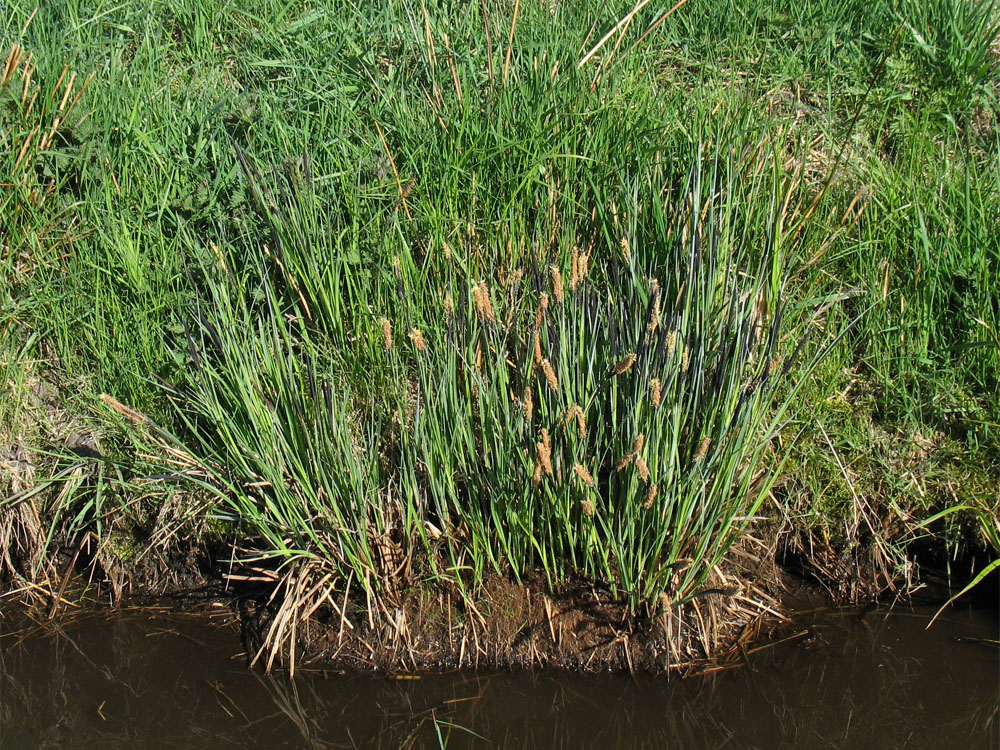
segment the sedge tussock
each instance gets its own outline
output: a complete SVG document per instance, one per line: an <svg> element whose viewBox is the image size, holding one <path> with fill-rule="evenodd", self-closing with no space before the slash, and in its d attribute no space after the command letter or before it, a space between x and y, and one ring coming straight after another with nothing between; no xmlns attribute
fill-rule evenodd
<svg viewBox="0 0 1000 750"><path fill-rule="evenodd" d="M594 481L592 476L588 470L580 463L574 465L574 472L587 487L594 487Z"/></svg>
<svg viewBox="0 0 1000 750"><path fill-rule="evenodd" d="M420 330L414 327L410 330L408 335L416 349L421 352L426 351L427 346L424 338Z"/></svg>
<svg viewBox="0 0 1000 750"><path fill-rule="evenodd" d="M557 304L563 305L564 300L564 293L561 272L558 266L550 266L553 292Z"/></svg>
<svg viewBox="0 0 1000 750"><path fill-rule="evenodd" d="M654 503L658 493L658 485L654 484L650 484L647 489L643 506L647 510L651 508Z"/></svg>
<svg viewBox="0 0 1000 750"><path fill-rule="evenodd" d="M391 350L393 341L392 325L390 319L383 317L380 320L381 329L383 334L385 351Z"/></svg>
<svg viewBox="0 0 1000 750"><path fill-rule="evenodd" d="M650 381L650 397L653 407L656 408L660 405L662 396L662 388L661 381L657 378L652 378Z"/></svg>
<svg viewBox="0 0 1000 750"><path fill-rule="evenodd" d="M648 482L650 474L647 464L641 456L635 456L635 464L640 478L644 483Z"/></svg>
<svg viewBox="0 0 1000 750"><path fill-rule="evenodd" d="M559 388L558 380L551 364L548 359L542 359L541 366L547 384L552 391L557 392Z"/></svg>
<svg viewBox="0 0 1000 750"><path fill-rule="evenodd" d="M636 353L629 353L618 362L613 369L613 375L622 375L629 371L636 361Z"/></svg>

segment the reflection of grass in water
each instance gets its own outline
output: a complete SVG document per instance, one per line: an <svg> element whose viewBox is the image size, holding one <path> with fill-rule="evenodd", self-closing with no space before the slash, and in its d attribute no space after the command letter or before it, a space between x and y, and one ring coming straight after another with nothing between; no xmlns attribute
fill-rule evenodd
<svg viewBox="0 0 1000 750"><path fill-rule="evenodd" d="M215 649L216 635L193 622L124 619L68 622L64 633L13 647L5 635L2 654L2 728L6 744L22 737L28 746L83 746L130 742L137 746L189 746L192 742L245 747L377 747L426 746L478 747L490 742L505 747L717 747L725 741L738 748L780 743L786 747L845 746L987 746L996 733L995 670L980 656L996 652L970 648L923 628L929 613L915 615L912 626L902 627L900 616L872 613L863 622L854 614L816 621L811 645L800 641L757 653L747 667L705 679L580 678L564 674L442 675L407 681L338 676L302 670L296 679L246 671ZM977 629L948 622L964 634ZM190 656L193 640L204 644Z"/></svg>

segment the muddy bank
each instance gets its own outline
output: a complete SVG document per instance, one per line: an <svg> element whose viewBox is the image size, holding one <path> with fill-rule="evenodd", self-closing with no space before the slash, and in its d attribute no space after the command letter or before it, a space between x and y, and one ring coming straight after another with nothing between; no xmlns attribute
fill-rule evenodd
<svg viewBox="0 0 1000 750"><path fill-rule="evenodd" d="M425 673L461 669L551 669L589 673L700 673L739 664L749 650L787 632L793 612L842 604L816 577L804 577L800 558L794 571L769 559L761 560L748 543L736 546L703 594L678 607L665 600L659 606L635 613L599 583L578 579L552 589L541 576L520 584L500 575L490 575L474 594L461 592L456 586L426 581L398 587L379 597L366 596L358 587L339 586L321 566L306 566L282 574L252 565L236 566L203 550L174 555L165 565L135 567L113 579L102 569L100 558L79 549L64 549L56 568L63 573L50 586L28 585L8 589L2 601L9 610L17 600L39 624L122 606L155 606L158 611L228 613L240 631L246 663L262 668L296 670L323 668L344 672ZM916 599L944 601L944 589L921 588Z"/></svg>

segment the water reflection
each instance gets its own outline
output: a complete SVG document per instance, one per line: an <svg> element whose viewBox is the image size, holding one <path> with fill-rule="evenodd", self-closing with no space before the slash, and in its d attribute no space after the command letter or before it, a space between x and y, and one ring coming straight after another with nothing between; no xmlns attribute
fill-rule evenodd
<svg viewBox="0 0 1000 750"><path fill-rule="evenodd" d="M996 615L961 613L925 632L928 611L896 612L828 615L802 625L803 637L748 655L748 667L687 680L544 674L455 674L400 680L304 671L293 680L246 670L244 659L232 656L237 639L234 630L193 618L150 613L78 617L26 640L16 633L10 616L0 622L0 746L7 749L46 747L242 748L437 747L643 748L884 747L1000 747L1000 653L976 639L997 639Z"/></svg>

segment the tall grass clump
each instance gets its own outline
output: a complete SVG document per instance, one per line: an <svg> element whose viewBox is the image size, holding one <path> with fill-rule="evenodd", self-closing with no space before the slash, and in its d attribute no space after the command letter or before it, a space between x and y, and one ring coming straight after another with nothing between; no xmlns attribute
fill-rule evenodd
<svg viewBox="0 0 1000 750"><path fill-rule="evenodd" d="M276 160L234 144L233 155L251 211L200 236L185 234L194 298L178 356L186 360L187 383L170 391L185 427L183 440L219 498L219 513L246 534L246 551L290 567L313 564L340 581L358 581L370 597L391 595L419 552L428 575L472 593L490 572L526 579L540 571L552 587L577 574L603 582L630 605L681 605L699 593L761 504L781 470L783 451L775 440L810 363L799 363L809 310L788 290L793 251L811 233L801 225L811 194L787 167L779 136L755 132L749 111L732 102L730 120L713 122L707 104L686 104L699 119L691 131L666 134L643 67L623 63L604 81L599 67L579 65L581 40L563 40L539 19L506 29L527 39L516 56L499 43L474 65L457 57L458 40L482 33L467 17L447 31L427 15L414 17L416 37L387 30L399 67L370 69L373 104L339 92L322 116L335 131L353 134L298 156ZM504 38L495 17L490 39Z"/></svg>
<svg viewBox="0 0 1000 750"><path fill-rule="evenodd" d="M781 469L780 450L773 444L796 384L788 382L797 351L786 351L788 331L802 332L802 310L789 307L781 190L772 173L740 169L735 155L713 153L695 162L682 192L665 202L655 185L644 184L589 247L562 246L543 257L532 257L508 280L455 279L455 305L442 308L424 347L415 347L419 387L414 412L408 494L421 500L421 511L446 536L452 575L480 577L485 566L525 576L540 566L554 583L576 572L607 582L634 606L664 597L678 605L696 594L759 506ZM797 381L810 368L799 363Z"/></svg>

